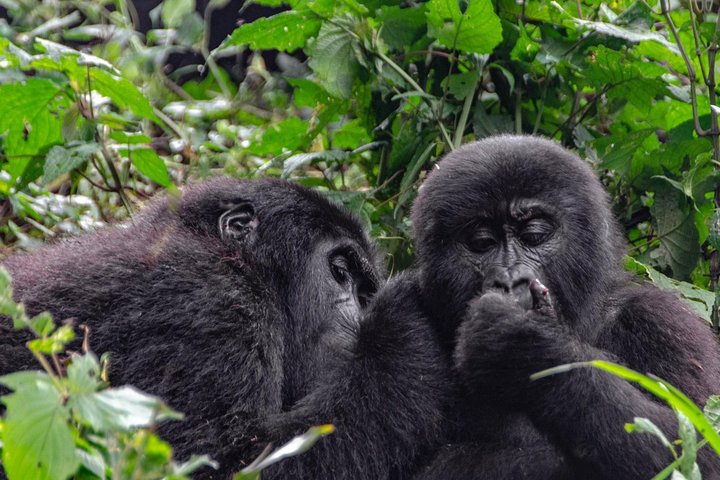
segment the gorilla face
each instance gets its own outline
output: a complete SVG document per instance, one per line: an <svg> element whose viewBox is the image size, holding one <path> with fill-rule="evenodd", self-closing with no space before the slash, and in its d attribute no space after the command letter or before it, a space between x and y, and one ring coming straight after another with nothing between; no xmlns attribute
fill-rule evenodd
<svg viewBox="0 0 720 480"><path fill-rule="evenodd" d="M449 320L445 326L451 336L470 299L481 293L496 291L514 296L523 307L531 308L532 296L529 285L536 278L548 286L553 294L558 314L573 323L585 307L592 289L602 289L604 280L603 272L613 271L621 254L619 237L614 226L605 220L611 218L606 193L590 168L573 154L550 141L531 137L501 136L466 145L445 157L424 183L413 210L413 226L418 252L419 263L427 290L429 308Z"/></svg>
<svg viewBox="0 0 720 480"><path fill-rule="evenodd" d="M561 247L561 236L559 231L557 215L551 206L535 200L520 198L496 206L495 212L484 211L459 234L469 259L482 279L481 293L493 291L515 297L520 304L527 309L532 308L532 300L529 287L531 282L536 279L544 281L544 259L553 257Z"/></svg>

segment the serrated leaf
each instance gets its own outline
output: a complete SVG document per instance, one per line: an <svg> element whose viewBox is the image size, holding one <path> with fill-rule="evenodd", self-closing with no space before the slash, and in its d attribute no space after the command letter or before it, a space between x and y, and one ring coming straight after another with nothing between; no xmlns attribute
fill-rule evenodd
<svg viewBox="0 0 720 480"><path fill-rule="evenodd" d="M14 393L3 397L2 401L7 407L3 430L3 449L2 454L3 466L9 478L14 479L55 480L64 480L76 471L79 465L72 435L68 426L69 412L63 404L63 398L48 378L17 384L6 377L0 377L0 383L17 388Z"/></svg>
<svg viewBox="0 0 720 480"><path fill-rule="evenodd" d="M309 52L310 59L309 63L319 82L330 94L342 99L350 98L355 80L360 67L354 48L355 39L342 25L334 23L326 23L321 27L316 39Z"/></svg>
<svg viewBox="0 0 720 480"><path fill-rule="evenodd" d="M49 182L79 167L88 161L92 156L100 151L100 146L96 143L83 143L83 144L67 147L58 145L51 148L46 157L44 166L43 179L44 182Z"/></svg>
<svg viewBox="0 0 720 480"><path fill-rule="evenodd" d="M653 204L651 210L660 244L660 250L672 269L674 277L684 280L688 279L696 265L699 257L699 236L694 220L694 215L687 198L683 193L667 182L657 182Z"/></svg>
<svg viewBox="0 0 720 480"><path fill-rule="evenodd" d="M446 47L472 53L491 53L496 46L502 41L502 29L500 20L493 10L493 6L491 0L468 0L466 9L462 13L458 0L431 0L427 5L428 34Z"/></svg>
<svg viewBox="0 0 720 480"><path fill-rule="evenodd" d="M152 426L156 421L167 419L181 419L182 415L168 408L159 398L145 394L130 386L126 386L93 393L72 395L68 401L68 407L74 411L81 420L99 432L114 430L127 431L135 428Z"/></svg>
<svg viewBox="0 0 720 480"><path fill-rule="evenodd" d="M409 8L398 6L382 6L378 11L377 20L381 22L382 28L381 32L382 38L390 47L397 49L401 49L413 44L424 36L426 28L426 4L420 4Z"/></svg>
<svg viewBox="0 0 720 480"><path fill-rule="evenodd" d="M218 49L234 46L242 46L247 45L254 49L274 49L291 52L305 46L307 39L318 34L321 26L321 20L310 10L297 11L293 10L274 15L270 17L260 18L250 23L242 25L234 30L228 39Z"/></svg>
<svg viewBox="0 0 720 480"><path fill-rule="evenodd" d="M159 157L155 151L149 148L136 148L132 149L119 149L119 153L123 156L128 157L139 172L151 180L160 185L167 187L171 186L172 184L167 168L163 160Z"/></svg>

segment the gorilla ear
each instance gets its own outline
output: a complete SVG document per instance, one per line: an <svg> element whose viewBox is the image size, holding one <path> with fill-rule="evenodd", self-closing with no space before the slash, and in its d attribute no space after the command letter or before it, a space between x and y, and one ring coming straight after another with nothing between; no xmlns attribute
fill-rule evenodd
<svg viewBox="0 0 720 480"><path fill-rule="evenodd" d="M254 207L248 201L235 205L224 212L219 219L219 231L220 235L223 240L231 239L235 240L239 240L243 238L250 232L256 228L259 222L255 214Z"/></svg>

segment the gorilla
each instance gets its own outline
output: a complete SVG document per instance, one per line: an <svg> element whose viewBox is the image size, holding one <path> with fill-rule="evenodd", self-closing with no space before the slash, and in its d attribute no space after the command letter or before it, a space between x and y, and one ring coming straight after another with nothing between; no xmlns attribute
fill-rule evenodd
<svg viewBox="0 0 720 480"><path fill-rule="evenodd" d="M278 446L313 425L333 423L337 430L306 453L268 468L262 478L371 479L408 478L419 458L439 445L448 395L450 367L430 324L420 309L418 285L401 275L376 294L383 281L376 251L358 221L317 193L283 181L267 179L254 181L217 179L155 201L131 221L93 234L8 258L4 264L13 277L16 300L24 302L30 315L49 310L57 320L71 319L90 328L90 346L98 353L111 352L109 377L112 385L132 384L163 399L187 416L184 421L160 424L159 433L174 446L177 457L207 453L220 463L220 469L202 471L197 478L226 478L252 461L270 441ZM0 374L37 366L24 346L28 332L13 330L9 321L0 317Z"/></svg>
<svg viewBox="0 0 720 480"><path fill-rule="evenodd" d="M677 438L677 419L670 408L626 381L593 369L580 369L531 382L530 374L561 364L598 359L621 363L637 371L654 373L682 390L694 401L703 405L709 395L720 392L720 349L709 327L671 292L663 291L622 272L623 241L609 208L609 197L587 163L550 140L526 136L498 136L463 146L442 159L424 183L412 209L413 231L417 254L417 276L423 308L436 324L447 355L452 357L459 387L453 406L455 425L451 443L442 447L423 474L423 478L554 479L632 479L651 478L675 459L653 435L625 433L624 424L636 417L648 417L670 438ZM707 447L700 453L699 464L705 478L720 479L720 467L717 457Z"/></svg>

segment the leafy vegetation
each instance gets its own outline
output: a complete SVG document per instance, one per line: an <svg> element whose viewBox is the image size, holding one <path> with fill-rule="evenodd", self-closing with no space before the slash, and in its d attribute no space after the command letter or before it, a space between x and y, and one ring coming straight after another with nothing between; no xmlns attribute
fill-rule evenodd
<svg viewBox="0 0 720 480"><path fill-rule="evenodd" d="M0 238L6 250L27 249L63 233L78 233L127 216L150 194L217 173L246 177L269 175L287 178L322 191L355 212L366 223L386 254L392 271L402 270L413 260L407 212L426 173L440 156L469 140L503 132L539 134L557 139L592 162L606 185L629 242L628 268L660 285L676 289L718 329L718 280L720 276L719 141L716 70L720 16L706 9L712 2L674 2L666 0L540 0L529 2L477 0L410 2L395 0L256 0L256 4L281 8L275 14L239 25L217 49L210 50L211 14L227 5L225 0L211 0L201 16L194 0L164 0L156 10L154 27L143 36L134 31L138 21L133 4L124 0L49 2L41 0L0 0L9 17L0 21ZM10 473L23 472L25 455L49 455L46 445L65 445L46 467L48 477L59 478L78 469L90 476L105 468L182 475L189 471L169 462L169 448L146 428L162 415L174 415L158 401L129 389L105 389L101 362L88 350L71 358L64 374L53 361L73 332L43 316L27 320L4 296L2 311L37 333L29 348L44 361L45 372L4 377L3 382L16 391L6 399L3 460ZM107 396L127 399L127 408L144 412L140 423L115 424L123 415L107 416L102 403ZM28 417L16 413L32 405L37 396L35 425L47 426L49 444L19 436ZM252 48L243 80L236 83L221 64ZM277 50L294 67L279 72L266 69L262 50ZM201 63L169 73L163 67L169 55L179 52ZM692 415L678 407L684 451L692 451L688 422L699 428ZM9 446L27 441L26 451L8 459ZM680 472L693 479L693 462L682 460ZM635 431L652 429L636 421Z"/></svg>

